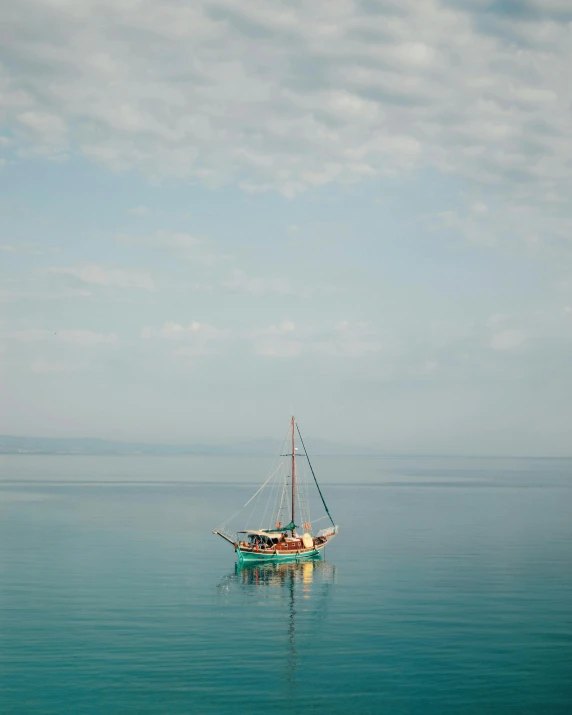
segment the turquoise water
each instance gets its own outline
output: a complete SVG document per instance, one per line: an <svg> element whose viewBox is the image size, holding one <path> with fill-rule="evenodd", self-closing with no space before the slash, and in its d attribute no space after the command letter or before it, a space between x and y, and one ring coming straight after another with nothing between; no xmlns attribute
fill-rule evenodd
<svg viewBox="0 0 572 715"><path fill-rule="evenodd" d="M246 500L268 471L267 459L3 456L0 460L0 703L1 713L238 713L250 715L280 711L306 713L571 713L572 705L572 462L547 460L315 459L340 535L328 548L325 560L316 563L236 570L232 549L209 530Z"/></svg>

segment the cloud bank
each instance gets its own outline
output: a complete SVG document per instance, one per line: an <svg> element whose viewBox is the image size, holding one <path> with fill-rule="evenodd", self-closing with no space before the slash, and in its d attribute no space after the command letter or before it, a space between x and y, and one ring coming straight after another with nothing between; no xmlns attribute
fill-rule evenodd
<svg viewBox="0 0 572 715"><path fill-rule="evenodd" d="M60 158L75 153L115 170L141 169L150 177L180 177L212 185L233 181L248 191L276 190L288 196L331 182L352 183L369 177L429 168L510 193L516 205L563 202L571 187L569 165L572 155L569 82L562 68L572 66L569 2L532 0L513 2L414 0L326 0L268 3L261 0L202 0L198 2L119 0L23 0L4 12L0 41L3 48L0 82L4 123L12 128L6 152Z"/></svg>

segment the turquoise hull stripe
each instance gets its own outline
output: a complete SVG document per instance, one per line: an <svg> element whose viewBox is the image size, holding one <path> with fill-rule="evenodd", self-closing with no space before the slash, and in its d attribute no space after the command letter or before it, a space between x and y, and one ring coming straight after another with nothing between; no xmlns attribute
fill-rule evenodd
<svg viewBox="0 0 572 715"><path fill-rule="evenodd" d="M260 562L271 563L290 561L296 561L310 559L320 555L320 549L315 549L308 552L298 553L294 552L285 554L271 552L270 554L262 553L244 552L239 549L237 551L237 556L240 563Z"/></svg>

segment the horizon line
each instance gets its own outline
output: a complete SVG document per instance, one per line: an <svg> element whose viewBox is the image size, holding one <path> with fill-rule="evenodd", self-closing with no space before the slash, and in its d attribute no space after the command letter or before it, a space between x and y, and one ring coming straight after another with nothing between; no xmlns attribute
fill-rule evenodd
<svg viewBox="0 0 572 715"><path fill-rule="evenodd" d="M434 453L422 452L400 453L384 452L366 446L345 444L340 447L354 449L355 453L341 451L336 454L328 454L320 451L314 452L314 456L351 457L374 457L382 459L419 459L423 458L456 459L467 459L566 460L572 459L572 455L552 455L492 454ZM194 448L229 449L257 441L278 442L276 438L260 437L233 442L203 443L174 443L120 440L101 437L84 436L80 437L44 437L8 434L0 434L0 439L56 441L79 441L86 440L102 442L112 445L129 445L154 448L190 449ZM236 454L229 453L223 454L196 454L191 453L169 454L159 454L136 452L111 452L105 453L60 451L37 448L33 452L25 451L20 447L6 445L8 452L0 445L0 455L57 456L136 456L159 457L194 456L209 457L272 456L271 453L260 454L255 452ZM331 442L322 438L315 439L335 446L337 442Z"/></svg>

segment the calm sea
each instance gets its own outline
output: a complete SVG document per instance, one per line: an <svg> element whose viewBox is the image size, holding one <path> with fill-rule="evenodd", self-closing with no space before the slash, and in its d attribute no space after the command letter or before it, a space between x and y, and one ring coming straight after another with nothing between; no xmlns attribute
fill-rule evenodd
<svg viewBox="0 0 572 715"><path fill-rule="evenodd" d="M244 502L269 471L268 459L4 456L0 458L0 713L35 713L311 714L390 713L529 713L569 715L572 711L572 462L550 460L314 459L340 534L317 563L236 570L233 550L210 530Z"/></svg>

